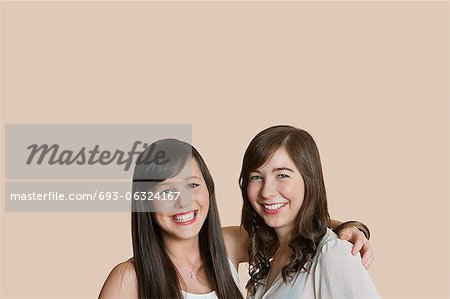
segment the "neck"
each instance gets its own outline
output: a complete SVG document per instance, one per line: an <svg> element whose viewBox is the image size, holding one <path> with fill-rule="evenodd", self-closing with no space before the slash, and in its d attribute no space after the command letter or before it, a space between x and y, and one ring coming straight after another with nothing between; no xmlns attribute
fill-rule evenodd
<svg viewBox="0 0 450 299"><path fill-rule="evenodd" d="M176 239L169 237L165 236L163 237L167 253L172 261L180 263L186 265L192 265L199 261L200 252L199 241L198 236L188 239Z"/></svg>
<svg viewBox="0 0 450 299"><path fill-rule="evenodd" d="M291 240L292 230L291 228L285 227L279 227L281 228L276 228L275 231L277 235L279 246L280 251L282 251L289 250L289 246L288 246Z"/></svg>

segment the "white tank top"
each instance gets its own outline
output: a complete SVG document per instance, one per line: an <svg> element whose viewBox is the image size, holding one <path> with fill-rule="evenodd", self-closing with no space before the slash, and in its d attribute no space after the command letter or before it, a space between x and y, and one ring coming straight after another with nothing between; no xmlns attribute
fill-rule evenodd
<svg viewBox="0 0 450 299"><path fill-rule="evenodd" d="M195 294L182 291L182 292L184 299L216 299L218 298L215 292L216 291L209 292L211 293L201 294ZM238 286L239 288L238 273L231 260L228 258L233 279L237 287Z"/></svg>

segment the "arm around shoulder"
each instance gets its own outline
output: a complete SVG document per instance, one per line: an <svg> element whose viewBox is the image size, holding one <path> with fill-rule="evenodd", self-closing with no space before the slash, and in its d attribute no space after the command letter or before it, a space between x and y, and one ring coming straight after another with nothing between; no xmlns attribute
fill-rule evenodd
<svg viewBox="0 0 450 299"><path fill-rule="evenodd" d="M100 292L99 299L137 299L138 297L137 283L136 274L132 263L129 259L128 261L121 263L114 267L105 282Z"/></svg>
<svg viewBox="0 0 450 299"><path fill-rule="evenodd" d="M230 258L235 266L242 262L247 262L248 260L249 237L246 231L242 228L238 226L229 226L227 227L223 227L222 230L224 240L227 253Z"/></svg>

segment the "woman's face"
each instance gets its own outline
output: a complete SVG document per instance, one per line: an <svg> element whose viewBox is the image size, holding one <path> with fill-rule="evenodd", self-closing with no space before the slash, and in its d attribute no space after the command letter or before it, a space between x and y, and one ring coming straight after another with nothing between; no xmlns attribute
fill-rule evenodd
<svg viewBox="0 0 450 299"><path fill-rule="evenodd" d="M251 204L256 211L263 219L267 225L276 229L282 228L291 231L296 218L302 205L304 196L304 181L297 167L284 147L281 147L275 151L272 157L256 170L250 173L249 181L247 189L247 194Z"/></svg>
<svg viewBox="0 0 450 299"><path fill-rule="evenodd" d="M175 199L176 192L180 192L177 200L167 201L157 201L153 200L153 204L160 205L159 210L163 209L168 212L157 212L153 213L154 219L161 229L164 236L179 239L186 239L198 236L198 234L206 218L209 208L209 193L200 169L196 160L192 158L187 161L181 172L174 177L163 181L156 186L153 192L160 195L161 198L171 193Z"/></svg>

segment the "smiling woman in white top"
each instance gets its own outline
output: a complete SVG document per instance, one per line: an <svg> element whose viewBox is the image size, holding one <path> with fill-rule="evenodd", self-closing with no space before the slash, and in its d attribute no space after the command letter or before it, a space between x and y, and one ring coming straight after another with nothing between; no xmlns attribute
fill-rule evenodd
<svg viewBox="0 0 450 299"><path fill-rule="evenodd" d="M218 298L243 298L236 284L237 276L227 255L216 203L213 179L202 157L190 144L174 139L162 139L151 145L140 155L133 174L132 227L133 259L119 265L111 272L100 294L100 298ZM147 162L146 158L150 150L164 153L165 157L164 163ZM165 196L168 200L159 200Z"/></svg>
<svg viewBox="0 0 450 299"><path fill-rule="evenodd" d="M319 153L313 138L306 131L289 126L275 126L262 131L251 141L245 153L240 178L240 185L244 202L242 212L242 226L250 234L249 267L250 280L247 284L247 290L252 298L379 298L378 293L361 261L360 255L350 255L350 244L346 241L340 240L327 226L330 220L327 207L327 200Z"/></svg>

